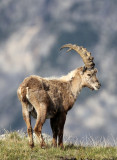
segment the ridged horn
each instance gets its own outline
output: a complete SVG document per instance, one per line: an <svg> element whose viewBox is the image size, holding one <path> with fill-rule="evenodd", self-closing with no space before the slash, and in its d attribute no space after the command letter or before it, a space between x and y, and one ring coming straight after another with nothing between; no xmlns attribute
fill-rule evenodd
<svg viewBox="0 0 117 160"><path fill-rule="evenodd" d="M82 58L85 65L85 69L86 68L89 70L94 69L95 64L94 63L93 61L94 57L92 57L90 52L87 51L87 49L82 47L83 46L78 46L74 44L75 45L71 44L67 44L63 45L60 49L60 50L64 48L70 48L66 51L69 52L71 50L75 50L81 57Z"/></svg>

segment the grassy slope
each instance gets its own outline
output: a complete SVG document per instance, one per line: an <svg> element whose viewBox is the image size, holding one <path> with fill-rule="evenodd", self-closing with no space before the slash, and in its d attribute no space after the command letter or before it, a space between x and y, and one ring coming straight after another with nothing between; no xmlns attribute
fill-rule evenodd
<svg viewBox="0 0 117 160"><path fill-rule="evenodd" d="M31 149L29 148L27 139L26 137L22 138L20 138L18 134L15 131L8 136L4 139L6 140L0 140L0 160L74 160L76 159L81 160L85 159L90 160L108 160L106 159L110 160L114 159L115 160L117 159L117 147L84 147L80 146L66 145L64 151L63 149L55 148L54 148L49 145L48 146L46 149L41 149L37 143L33 149Z"/></svg>

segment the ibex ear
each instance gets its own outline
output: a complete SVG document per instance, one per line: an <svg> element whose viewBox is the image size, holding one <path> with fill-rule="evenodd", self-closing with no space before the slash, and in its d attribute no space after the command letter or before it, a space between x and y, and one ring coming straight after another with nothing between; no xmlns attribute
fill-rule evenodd
<svg viewBox="0 0 117 160"><path fill-rule="evenodd" d="M99 71L95 68L94 71L96 73Z"/></svg>
<svg viewBox="0 0 117 160"><path fill-rule="evenodd" d="M84 66L83 69L83 73L88 69Z"/></svg>
<svg viewBox="0 0 117 160"><path fill-rule="evenodd" d="M83 73L88 69L84 66L81 71L81 73L80 71L81 75L85 74Z"/></svg>

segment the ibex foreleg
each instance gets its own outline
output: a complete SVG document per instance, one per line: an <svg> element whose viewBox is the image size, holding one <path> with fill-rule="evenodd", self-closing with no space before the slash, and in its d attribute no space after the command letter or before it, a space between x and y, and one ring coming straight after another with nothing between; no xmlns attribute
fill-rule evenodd
<svg viewBox="0 0 117 160"><path fill-rule="evenodd" d="M51 118L50 122L53 134L53 138L52 143L55 148L57 145L57 136L58 138L58 147L59 145L62 149L63 147L63 134L64 126L66 118L66 113L65 112L61 112L59 113L53 118Z"/></svg>
<svg viewBox="0 0 117 160"><path fill-rule="evenodd" d="M57 147L57 141L58 127L58 117L56 115L55 117L50 119L50 123L53 135L52 144L54 147Z"/></svg>
<svg viewBox="0 0 117 160"><path fill-rule="evenodd" d="M63 147L63 136L64 126L66 119L66 113L65 112L61 112L60 116L59 117L58 130L59 131L58 134L58 147L59 145L62 149Z"/></svg>

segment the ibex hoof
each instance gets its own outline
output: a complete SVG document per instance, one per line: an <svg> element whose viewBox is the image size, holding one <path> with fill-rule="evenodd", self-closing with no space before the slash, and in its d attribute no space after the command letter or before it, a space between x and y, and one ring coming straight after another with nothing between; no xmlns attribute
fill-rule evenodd
<svg viewBox="0 0 117 160"><path fill-rule="evenodd" d="M57 148L57 144L53 144L52 142L51 146L55 148Z"/></svg>
<svg viewBox="0 0 117 160"><path fill-rule="evenodd" d="M59 145L60 150L61 149L64 149L64 147L62 143L61 145Z"/></svg>
<svg viewBox="0 0 117 160"><path fill-rule="evenodd" d="M44 143L42 143L41 146L42 149L46 149L47 147L48 146Z"/></svg>
<svg viewBox="0 0 117 160"><path fill-rule="evenodd" d="M30 144L29 143L31 150L34 146L34 143Z"/></svg>

